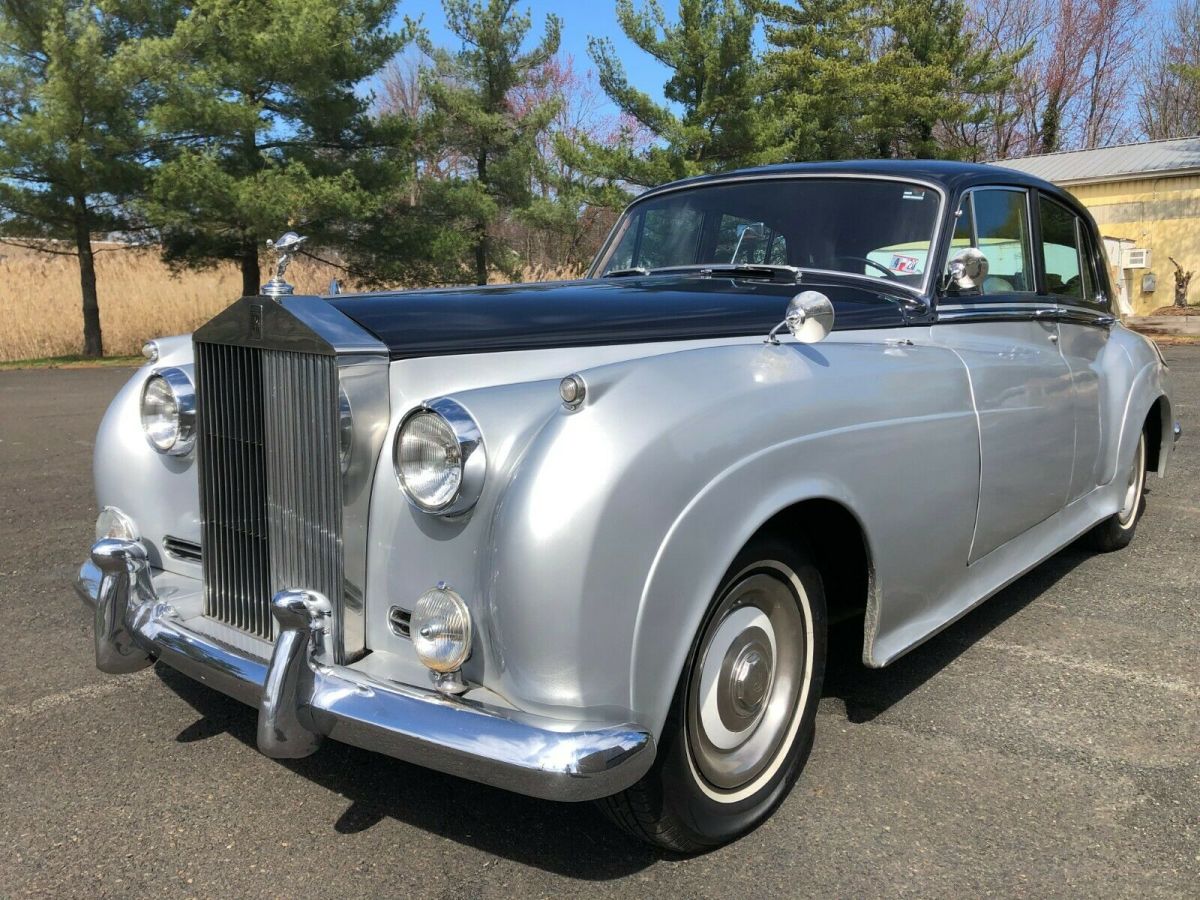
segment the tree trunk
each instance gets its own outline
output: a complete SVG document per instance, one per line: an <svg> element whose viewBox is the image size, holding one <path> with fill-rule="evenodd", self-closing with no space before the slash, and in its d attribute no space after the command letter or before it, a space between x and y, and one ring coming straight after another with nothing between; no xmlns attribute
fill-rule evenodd
<svg viewBox="0 0 1200 900"><path fill-rule="evenodd" d="M1189 271L1185 271L1181 265L1172 257L1167 257L1175 268L1174 277L1174 306L1180 308L1187 308L1187 298L1189 285L1194 273Z"/></svg>
<svg viewBox="0 0 1200 900"><path fill-rule="evenodd" d="M89 227L89 213L85 196L80 195L74 196L74 226L77 254L79 260L83 323L83 354L88 357L103 357L103 339L98 304L94 258Z"/></svg>
<svg viewBox="0 0 1200 900"><path fill-rule="evenodd" d="M252 235L243 240L240 257L240 264L242 276L242 292L244 296L254 296L259 294L261 288L259 258L257 242Z"/></svg>
<svg viewBox="0 0 1200 900"><path fill-rule="evenodd" d="M487 237L487 222L481 219L475 224L475 255L476 283L480 285L486 285L488 280ZM486 191L488 185L487 180L487 155L485 150L477 158L477 178Z"/></svg>

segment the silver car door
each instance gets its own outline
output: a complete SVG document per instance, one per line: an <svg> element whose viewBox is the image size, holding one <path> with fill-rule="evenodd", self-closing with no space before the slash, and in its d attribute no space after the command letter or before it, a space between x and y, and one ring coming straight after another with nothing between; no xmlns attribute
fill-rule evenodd
<svg viewBox="0 0 1200 900"><path fill-rule="evenodd" d="M1061 351L1071 372L1075 429L1074 467L1068 499L1074 500L1090 492L1103 480L1102 437L1106 423L1102 422L1105 370L1104 355L1109 343L1111 325L1115 322L1099 282L1095 242L1088 223L1064 205L1045 195L1039 195L1039 218L1045 290L1057 302Z"/></svg>
<svg viewBox="0 0 1200 900"><path fill-rule="evenodd" d="M937 323L931 329L935 342L955 350L968 368L980 431L980 484L975 529L967 560L971 563L1059 511L1065 504L1071 481L1075 431L1071 374L1058 346L1057 306L1037 294L1032 251L1030 200L1025 189L989 188L972 190L965 198L953 239L956 245L976 245L989 259L989 273L976 293L944 296L939 303Z"/></svg>

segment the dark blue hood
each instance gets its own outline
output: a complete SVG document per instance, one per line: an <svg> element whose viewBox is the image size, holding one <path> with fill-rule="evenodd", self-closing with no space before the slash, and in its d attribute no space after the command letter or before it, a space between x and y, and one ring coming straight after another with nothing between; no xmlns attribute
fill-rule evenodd
<svg viewBox="0 0 1200 900"><path fill-rule="evenodd" d="M333 305L384 342L394 358L663 341L677 341L767 334L783 318L788 300L802 289L820 290L832 299L837 313L836 329L891 327L906 323L901 299L894 293L840 279L807 275L801 285L719 277L660 276L345 295L330 298Z"/></svg>

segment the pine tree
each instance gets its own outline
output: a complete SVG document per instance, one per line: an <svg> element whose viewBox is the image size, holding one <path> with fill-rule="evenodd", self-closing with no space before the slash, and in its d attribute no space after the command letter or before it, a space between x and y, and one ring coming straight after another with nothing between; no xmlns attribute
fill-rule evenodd
<svg viewBox="0 0 1200 900"><path fill-rule="evenodd" d="M1016 64L1030 48L1008 53L996 53L988 49L977 49L974 37L965 29L966 11L963 0L890 0L885 4L887 28L880 42L881 48L872 64L873 76L869 107L875 154L884 157L934 158L954 155L956 151L939 140L938 125L944 122L988 127L996 106L985 101L1008 87L1014 79Z"/></svg>
<svg viewBox="0 0 1200 900"><path fill-rule="evenodd" d="M167 260L200 266L224 259L240 263L244 294L258 293L260 282L259 251L266 239L289 227L302 229L319 241L347 232L353 221L368 214L381 187L403 170L386 150L388 136L377 133L366 113L370 99L357 95L355 87L382 67L408 36L386 31L398 0L195 0L169 37L154 43L142 61L160 96L150 116L160 136L161 163L154 174L145 205L147 215L160 226Z"/></svg>
<svg viewBox="0 0 1200 900"><path fill-rule="evenodd" d="M83 353L88 356L104 355L92 237L98 233L129 228L124 204L143 184L145 148L140 129L144 98L129 55L138 42L168 27L175 14L174 3L145 0L131 2L88 0L1 0L0 5L0 224L9 240L20 239L24 245L40 251L75 254L79 260L83 321Z"/></svg>
<svg viewBox="0 0 1200 900"><path fill-rule="evenodd" d="M677 20L669 20L657 0L650 0L638 10L631 0L617 0L617 11L620 28L635 45L672 71L662 91L668 104L657 103L645 92L630 84L613 44L608 39L591 39L590 50L603 89L636 129L647 131L657 140L644 151L626 135L607 146L594 142L588 143L577 163L613 181L646 186L685 176L739 167L759 161L760 142L755 59L753 49L755 14L743 0L679 0Z"/></svg>
<svg viewBox="0 0 1200 900"><path fill-rule="evenodd" d="M764 117L772 125L764 140L766 155L773 161L834 160L867 155L871 97L880 87L874 78L872 53L874 40L883 20L877 5L858 0L758 0L757 8L763 18L768 49L764 56Z"/></svg>
<svg viewBox="0 0 1200 900"><path fill-rule="evenodd" d="M538 77L546 62L559 50L560 22L554 15L546 17L543 38L530 49L523 50L532 25L530 17L516 12L516 0L443 0L448 27L462 42L461 49L453 51L434 47L426 41L424 48L432 63L424 81L431 108L424 129L442 149L458 157L459 163L444 179L423 192L422 205L436 226L443 251L468 250L476 283L485 284L492 269L514 274L518 260L496 230L500 218L529 208L533 200L531 186L538 161L537 142L550 125L557 107L553 101L515 106L512 92ZM457 221L465 224L468 239L443 232Z"/></svg>
<svg viewBox="0 0 1200 900"><path fill-rule="evenodd" d="M935 157L956 155L958 149L941 140L940 127L943 123L985 124L997 106L986 101L1011 83L1017 63L1029 49L997 54L976 47L964 24L964 0L793 0L759 0L769 48L764 59L764 111L775 127L767 141L767 156L777 160L840 159L854 157Z"/></svg>

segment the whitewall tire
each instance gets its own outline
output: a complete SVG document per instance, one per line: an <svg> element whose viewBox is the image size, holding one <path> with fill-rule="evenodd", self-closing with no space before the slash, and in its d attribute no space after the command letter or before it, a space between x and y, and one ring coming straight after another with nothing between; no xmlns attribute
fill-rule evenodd
<svg viewBox="0 0 1200 900"><path fill-rule="evenodd" d="M641 840L678 852L696 853L731 841L762 823L784 799L806 761L811 747L825 664L826 642L825 602L821 579L807 552L777 537L757 538L742 551L726 573L695 639L659 743L659 754L651 771L631 789L599 803L610 819Z"/></svg>

